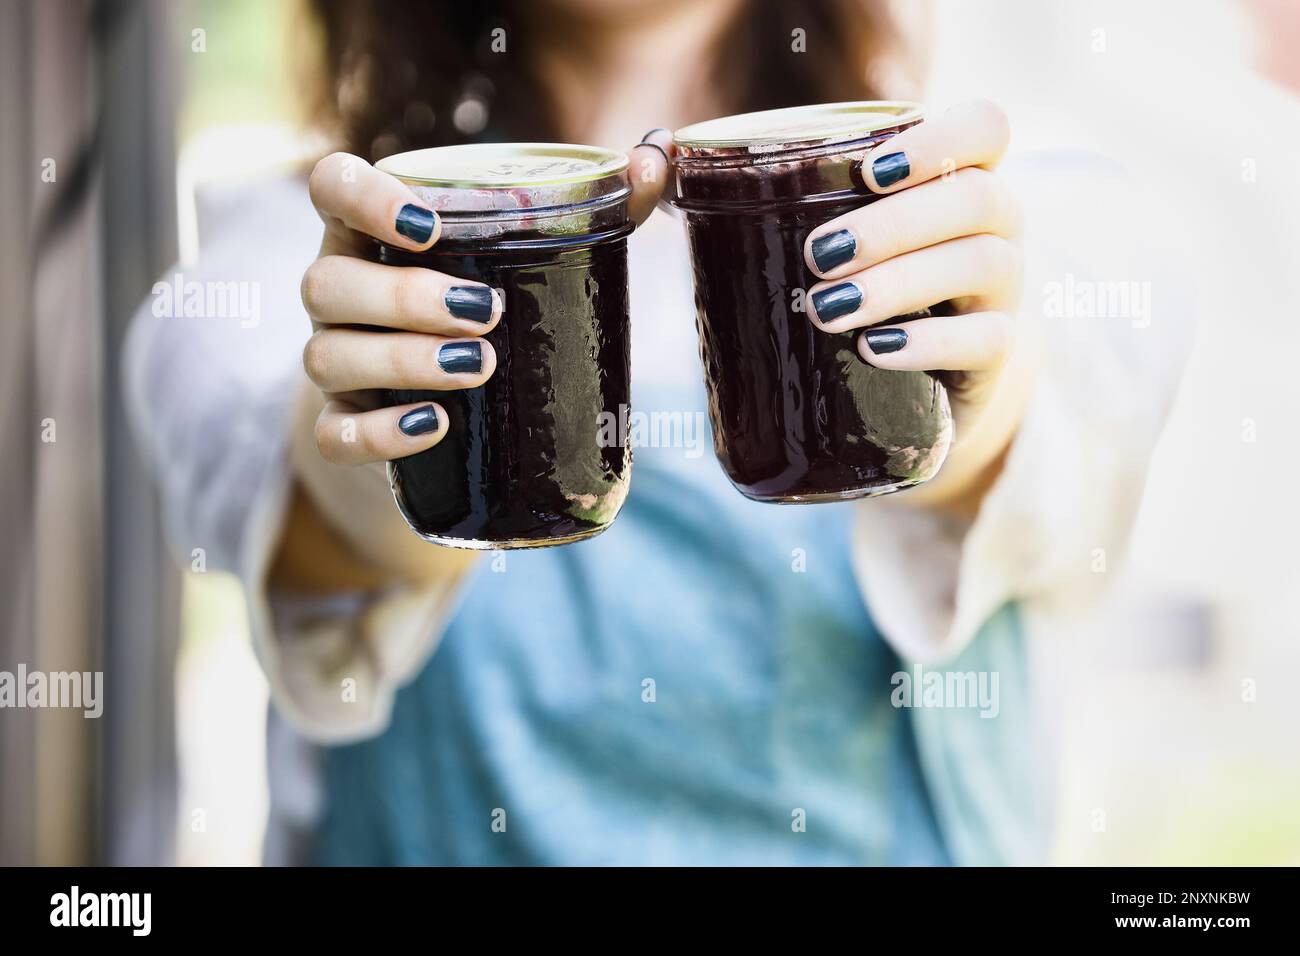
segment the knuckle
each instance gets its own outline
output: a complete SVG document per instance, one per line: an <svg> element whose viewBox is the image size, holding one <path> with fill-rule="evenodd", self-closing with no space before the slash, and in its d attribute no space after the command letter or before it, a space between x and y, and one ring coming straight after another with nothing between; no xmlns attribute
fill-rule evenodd
<svg viewBox="0 0 1300 956"><path fill-rule="evenodd" d="M317 316L325 303L331 281L330 274L333 270L332 257L322 257L313 262L304 273L300 287L301 300L309 315Z"/></svg>
<svg viewBox="0 0 1300 956"><path fill-rule="evenodd" d="M437 344L431 339L428 344L421 343L420 347L413 347L412 339L424 338L419 336L390 335L384 337L383 352L383 362L387 377L396 387L419 386L427 384L432 370L437 368Z"/></svg>
<svg viewBox="0 0 1300 956"><path fill-rule="evenodd" d="M1023 210L1018 198L1014 192L999 176L989 173L990 186L987 192L987 200L989 204L986 214L992 232L1005 237L1013 237L1020 234L1023 223Z"/></svg>
<svg viewBox="0 0 1300 956"><path fill-rule="evenodd" d="M1001 278L1010 277L1014 271L1014 251L1010 243L1000 237L986 234L974 237L975 241L974 247L979 269L985 274Z"/></svg>
<svg viewBox="0 0 1300 956"><path fill-rule="evenodd" d="M1008 142L1010 135L1010 124L1009 119L1005 111L1001 106L989 99L979 98L969 103L969 109L978 123L992 132L1000 143Z"/></svg>
<svg viewBox="0 0 1300 956"><path fill-rule="evenodd" d="M935 321L930 319L923 320L924 328L917 329L914 334L924 337L928 350L933 354L947 359L959 353L960 329L956 329L951 321Z"/></svg>
<svg viewBox="0 0 1300 956"><path fill-rule="evenodd" d="M368 459L372 460L383 459L389 457L385 447L385 439L376 420L374 415L365 415L358 418L356 437L358 445Z"/></svg>
<svg viewBox="0 0 1300 956"><path fill-rule="evenodd" d="M427 311L431 295L427 282L427 270L407 267L396 269L392 282L391 308L394 319L407 323L414 322Z"/></svg>
<svg viewBox="0 0 1300 956"><path fill-rule="evenodd" d="M328 462L336 464L340 463L340 449L330 415L323 413L316 420L313 431L313 436L321 457Z"/></svg>
<svg viewBox="0 0 1300 956"><path fill-rule="evenodd" d="M988 337L988 346L995 363L1001 365L1010 356L1015 336L1014 321L1008 313L998 312L990 315L990 331Z"/></svg>
<svg viewBox="0 0 1300 956"><path fill-rule="evenodd" d="M1002 177L995 173L980 169L971 169L978 174L981 221L987 223L987 230L1001 236L1013 236L1019 233L1022 223L1023 212L1018 197Z"/></svg>
<svg viewBox="0 0 1300 956"><path fill-rule="evenodd" d="M967 167L957 172L957 180L964 192L963 201L969 204L977 223L985 230L990 230L1001 218L1001 211L1003 199L997 177L993 174L978 167Z"/></svg>
<svg viewBox="0 0 1300 956"><path fill-rule="evenodd" d="M863 273L864 281L859 283L865 290L864 312L870 321L880 321L908 312L907 303L909 291L918 288L918 271L914 258L910 256L902 256L887 260Z"/></svg>
<svg viewBox="0 0 1300 956"><path fill-rule="evenodd" d="M342 180L343 171L352 159L347 153L336 151L320 159L315 165L309 178L309 194L314 204L319 206L329 187Z"/></svg>
<svg viewBox="0 0 1300 956"><path fill-rule="evenodd" d="M1010 340L1012 336L1013 319L1009 314L1003 311L991 311L986 314L989 331L986 336L999 348L1004 347Z"/></svg>
<svg viewBox="0 0 1300 956"><path fill-rule="evenodd" d="M311 335L304 346L303 353L303 363L304 369L309 379L316 384L320 385L328 380L332 361L330 353L329 337L326 330L318 330Z"/></svg>
<svg viewBox="0 0 1300 956"><path fill-rule="evenodd" d="M857 239L860 260L865 264L878 263L910 250L912 246L905 218L896 212L897 206L886 198L864 208L859 214L859 218L852 231Z"/></svg>

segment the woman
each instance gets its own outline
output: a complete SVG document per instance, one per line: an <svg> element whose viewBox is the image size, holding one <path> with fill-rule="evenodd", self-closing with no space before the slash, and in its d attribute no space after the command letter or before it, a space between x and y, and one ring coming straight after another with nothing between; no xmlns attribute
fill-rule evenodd
<svg viewBox="0 0 1300 956"><path fill-rule="evenodd" d="M1020 199L997 167L1009 142L1005 116L988 102L955 106L878 148L863 166L879 201L814 230L805 251L819 291L852 279L866 294L855 312L808 316L822 330L860 329L860 358L882 368L950 371L958 439L938 479L888 500L775 509L736 495L712 458L670 448L638 448L630 498L611 531L579 546L485 557L429 546L407 531L391 501L381 462L427 449L446 435L446 415L430 405L382 407L375 389L468 389L492 375L495 357L481 334L510 315L511 303L472 283L373 262L371 238L419 251L437 243L439 223L406 188L368 163L395 150L473 140L553 140L633 146L633 217L645 224L631 240L634 408L695 414L705 408L681 227L653 210L665 177L670 128L712 116L795 104L892 97L907 57L881 3L686 2L549 0L524 5L316 3L324 40L323 96L343 148L317 164L309 179L265 188L213 232L190 279L259 282L263 316L253 329L179 323L141 312L130 351L136 415L157 465L179 547L241 572L249 592L255 640L280 715L272 723L273 818L267 858L340 863L1029 863L1045 855L1041 766L1035 766L1022 604L1074 587L1085 562L1058 559L1081 541L1119 547L1142 474L1143 452L1120 448L1104 466L1097 503L1051 501L1040 490L1076 461L1072 413L1039 378L1038 324L1021 313ZM980 678L993 696L961 706L898 693L919 661ZM443 370L437 356L448 342L480 348L479 372ZM901 337L883 320L945 300L954 314L911 323ZM330 745L298 763L297 733ZM1061 186L1031 164L1024 180ZM1036 426L1027 414L1038 401L1050 411ZM1149 394L1153 426L1166 396ZM482 319L445 303L475 303Z"/></svg>

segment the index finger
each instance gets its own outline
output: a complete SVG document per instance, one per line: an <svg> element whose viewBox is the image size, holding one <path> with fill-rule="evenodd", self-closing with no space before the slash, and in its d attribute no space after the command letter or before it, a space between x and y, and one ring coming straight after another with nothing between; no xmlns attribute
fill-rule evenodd
<svg viewBox="0 0 1300 956"><path fill-rule="evenodd" d="M309 180L309 190L312 201L330 233L350 244L358 234L367 235L387 244L411 251L421 251L433 245L440 235L441 221L435 212L424 205L409 187L395 178L376 169L360 157L336 151L316 163Z"/></svg>
<svg viewBox="0 0 1300 956"><path fill-rule="evenodd" d="M860 166L861 179L872 192L887 194L972 166L992 169L1005 153L1010 137L1008 119L1000 107L986 99L956 105L934 118L918 124L888 139L866 154Z"/></svg>

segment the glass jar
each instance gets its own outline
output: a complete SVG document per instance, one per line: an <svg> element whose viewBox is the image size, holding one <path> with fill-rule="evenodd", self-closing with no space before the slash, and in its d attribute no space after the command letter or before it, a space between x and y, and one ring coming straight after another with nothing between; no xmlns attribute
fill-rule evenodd
<svg viewBox="0 0 1300 956"><path fill-rule="evenodd" d="M439 544L476 549L524 548L570 543L598 534L612 523L627 495L631 464L626 427L606 427L614 416L626 415L629 399L629 343L626 238L629 234L627 156L591 147L555 144L476 144L414 151L384 158L376 167L401 179L442 219L441 237L429 251L416 253L381 245L380 258L384 264L425 267L502 290L505 310L499 324L484 336L496 351L497 369L483 385L466 390L392 392L393 403L436 402L448 412L449 430L439 445L388 465L395 501L410 526L425 539Z"/></svg>
<svg viewBox="0 0 1300 956"><path fill-rule="evenodd" d="M859 167L865 151L923 119L920 106L909 102L861 102L794 108L731 116L677 130L673 205L684 211L692 258L697 316L716 453L732 483L749 498L774 503L819 502L885 494L925 482L939 470L952 440L951 412L945 387L930 373L880 370L862 361L856 349L856 332L828 333L812 325L804 304L808 288L819 281L804 264L804 241L815 227L880 198L862 184Z"/></svg>

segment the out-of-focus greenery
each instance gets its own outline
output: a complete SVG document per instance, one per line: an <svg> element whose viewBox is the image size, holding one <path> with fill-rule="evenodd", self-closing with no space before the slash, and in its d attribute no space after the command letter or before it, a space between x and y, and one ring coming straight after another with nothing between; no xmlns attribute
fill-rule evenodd
<svg viewBox="0 0 1300 956"><path fill-rule="evenodd" d="M183 580L181 611L181 629L183 646L187 647L215 640L247 640L247 623L246 612L240 581L232 575L217 572L185 573Z"/></svg>
<svg viewBox="0 0 1300 956"><path fill-rule="evenodd" d="M179 118L181 142L209 124L280 122L296 120L295 57L302 52L295 45L295 34L302 32L298 0L193 0L178 7L175 19L186 87ZM201 30L205 52L195 52L196 30ZM304 43L311 42L306 36L297 38Z"/></svg>
<svg viewBox="0 0 1300 956"><path fill-rule="evenodd" d="M1300 866L1300 838L1295 819L1300 800L1300 774L1273 762L1237 760L1216 767L1213 774L1202 773L1205 788L1190 796L1184 805L1170 808L1169 820L1151 854L1161 865L1214 866L1251 865Z"/></svg>
<svg viewBox="0 0 1300 956"><path fill-rule="evenodd" d="M1054 862L1069 865L1167 866L1266 866L1300 864L1300 831L1295 822L1295 807L1300 804L1300 772L1277 759L1233 752L1232 733L1199 751L1180 750L1176 759L1160 752L1162 741L1151 740L1152 758L1141 762L1121 761L1102 769L1108 813L1104 832L1091 832L1094 808L1077 794L1068 795L1059 815L1061 842L1053 856ZM1067 764L1073 755L1064 753Z"/></svg>

